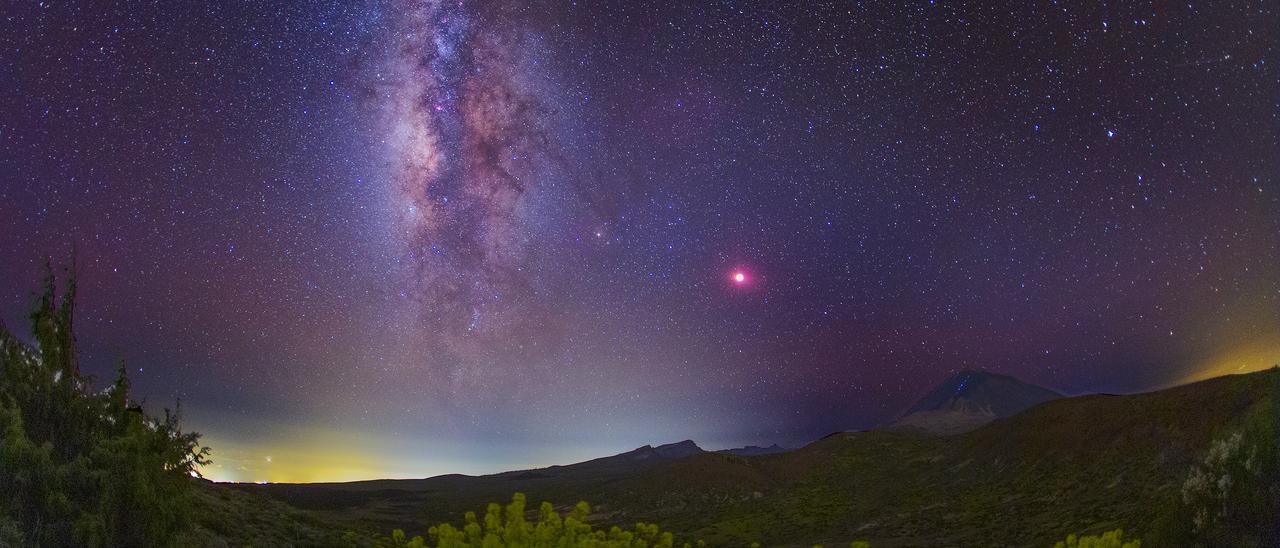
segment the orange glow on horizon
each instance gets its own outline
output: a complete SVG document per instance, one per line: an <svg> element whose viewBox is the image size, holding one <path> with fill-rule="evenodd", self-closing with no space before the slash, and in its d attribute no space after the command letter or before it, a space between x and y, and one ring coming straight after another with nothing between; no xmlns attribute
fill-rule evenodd
<svg viewBox="0 0 1280 548"><path fill-rule="evenodd" d="M1244 343L1218 353L1200 363L1177 384L1189 383L1225 375L1250 373L1267 369L1280 363L1280 335Z"/></svg>

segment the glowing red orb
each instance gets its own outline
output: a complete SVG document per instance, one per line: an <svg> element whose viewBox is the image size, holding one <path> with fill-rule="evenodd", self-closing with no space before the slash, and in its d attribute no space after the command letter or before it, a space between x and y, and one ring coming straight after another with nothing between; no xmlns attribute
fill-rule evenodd
<svg viewBox="0 0 1280 548"><path fill-rule="evenodd" d="M746 281L746 277L745 273L739 271L733 274L733 280L737 283L741 284Z"/></svg>

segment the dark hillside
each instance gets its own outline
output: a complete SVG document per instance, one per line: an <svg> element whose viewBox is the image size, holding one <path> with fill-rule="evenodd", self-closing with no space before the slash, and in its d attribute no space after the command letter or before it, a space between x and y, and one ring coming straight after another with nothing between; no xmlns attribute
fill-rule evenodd
<svg viewBox="0 0 1280 548"><path fill-rule="evenodd" d="M654 522L688 538L703 538L713 545L841 543L854 539L870 539L874 546L1048 546L1071 532L1099 532L1120 527L1147 537L1178 500L1179 487L1216 439L1236 430L1267 403L1280 372L1270 371L1215 379L1153 393L1122 396L1088 396L1052 400L960 436L938 437L910 432L880 431L835 434L791 452L751 457L699 451L683 458L635 459L636 451L574 465L479 477L450 476L420 480L365 482L351 486L243 486L307 507L376 524L422 530L426 524L456 519L462 512L515 491L526 492L531 500L550 500L562 509L581 499L596 504L597 518L607 523ZM643 466L622 466L639 460Z"/></svg>

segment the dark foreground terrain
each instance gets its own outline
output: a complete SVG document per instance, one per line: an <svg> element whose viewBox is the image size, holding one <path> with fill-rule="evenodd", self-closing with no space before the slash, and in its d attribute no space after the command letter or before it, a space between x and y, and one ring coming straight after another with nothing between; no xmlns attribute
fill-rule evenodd
<svg viewBox="0 0 1280 548"><path fill-rule="evenodd" d="M712 545L779 545L846 544L852 539L869 540L873 546L1050 546L1070 533L1095 533L1118 528L1145 540L1144 546L1168 545L1191 531L1198 491L1190 477L1203 468L1211 448L1252 427L1274 435L1275 401L1280 372L1274 371L1224 377L1151 393L1119 396L1097 395L1052 400L965 434L947 437L892 431L837 433L795 451L755 457L701 451L691 442L652 447L573 465L476 477L453 475L417 480L384 480L336 484L208 485L204 497L218 516L221 508L245 510L269 502L273 518L263 518L260 534L279 529L300 540L317 528L386 531L396 527L422 535L430 524L459 521L466 510L482 510L486 501L508 501L512 492L525 492L531 501L548 500L562 509L582 499L595 504L594 519L604 524L658 523L681 539L701 539ZM236 544L239 518L209 527ZM1234 478L1237 484L1263 480L1274 490L1275 478Z"/></svg>

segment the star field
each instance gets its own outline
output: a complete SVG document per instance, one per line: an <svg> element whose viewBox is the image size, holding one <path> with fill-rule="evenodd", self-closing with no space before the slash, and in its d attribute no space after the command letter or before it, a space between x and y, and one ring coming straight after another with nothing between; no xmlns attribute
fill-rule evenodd
<svg viewBox="0 0 1280 548"><path fill-rule="evenodd" d="M82 300L78 318L85 370L105 377L122 358L150 406L181 398L192 428L207 433L219 479L304 481L491 471L593 457L642 445L693 438L705 447L806 442L832 431L876 426L960 368L989 369L1070 393L1133 391L1280 363L1280 14L1269 2L1079 4L1062 2L748 3L373 1L185 6L128 2L21 2L0 11L0 187L0 319L21 327L45 257L64 262L75 245Z"/></svg>

